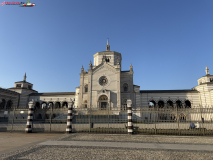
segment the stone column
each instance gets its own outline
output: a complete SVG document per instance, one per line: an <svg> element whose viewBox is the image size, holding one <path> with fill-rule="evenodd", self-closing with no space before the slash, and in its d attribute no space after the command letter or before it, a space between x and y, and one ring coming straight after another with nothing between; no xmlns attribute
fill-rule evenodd
<svg viewBox="0 0 213 160"><path fill-rule="evenodd" d="M132 134L133 132L132 116L132 108L131 104L132 106L132 102L129 98L127 101L127 106L128 120L128 134Z"/></svg>
<svg viewBox="0 0 213 160"><path fill-rule="evenodd" d="M32 129L33 117L33 111L35 103L33 100L29 102L28 105L29 105L28 114L27 122L25 130L26 133L32 133Z"/></svg>
<svg viewBox="0 0 213 160"><path fill-rule="evenodd" d="M68 102L68 111L67 120L67 124L66 133L69 133L67 134L72 133L72 111L74 102L72 101L70 102Z"/></svg>

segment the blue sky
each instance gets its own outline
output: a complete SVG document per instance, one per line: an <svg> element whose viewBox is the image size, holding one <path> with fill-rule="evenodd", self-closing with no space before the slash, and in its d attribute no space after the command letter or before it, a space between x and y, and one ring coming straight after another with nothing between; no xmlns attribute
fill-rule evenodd
<svg viewBox="0 0 213 160"><path fill-rule="evenodd" d="M1 75L0 82L0 87L9 88L14 86L14 82L23 80L24 73L27 72L27 81L34 84L34 89L40 92L73 92L79 85L79 75L82 64L87 71L91 59L93 63L93 53L106 50L106 44L107 38L109 38L111 50L122 53L122 70L128 70L131 62L132 63L134 72L134 84L139 85L141 90L182 89L190 89L197 85L197 79L205 75L205 66L208 65L211 75L213 71L213 0L207 0L109 0L105 1L101 0L67 0L61 1L51 0L33 0L36 6L25 8L14 5L6 5L0 6L0 13L1 17L0 26L0 55L1 59L0 68Z"/></svg>

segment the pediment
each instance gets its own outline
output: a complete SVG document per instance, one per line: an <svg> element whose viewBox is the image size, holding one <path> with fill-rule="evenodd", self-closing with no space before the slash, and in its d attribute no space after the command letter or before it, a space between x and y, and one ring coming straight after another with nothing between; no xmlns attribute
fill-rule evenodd
<svg viewBox="0 0 213 160"><path fill-rule="evenodd" d="M94 69L93 72L94 73L95 73L101 70L106 69L114 73L117 73L116 68L115 68L107 63L103 63L101 64Z"/></svg>

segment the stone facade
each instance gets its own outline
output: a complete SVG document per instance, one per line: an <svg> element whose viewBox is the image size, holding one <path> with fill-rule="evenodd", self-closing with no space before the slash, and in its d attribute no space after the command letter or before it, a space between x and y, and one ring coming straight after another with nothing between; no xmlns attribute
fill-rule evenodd
<svg viewBox="0 0 213 160"><path fill-rule="evenodd" d="M122 56L120 52L110 51L109 43L107 43L106 51L100 52L93 55L94 59L94 65L90 61L88 71L85 71L82 65L80 76L80 86L76 88L76 92L66 92L44 93L39 93L35 90L33 90L33 84L26 81L26 73L23 81L15 82L14 88L4 89L0 89L0 99L13 102L13 106L17 106L19 108L28 108L28 102L33 99L35 102L37 107L42 107L42 104L47 104L51 103L57 107L67 107L70 100L74 101L74 108L105 108L109 106L111 108L121 109L127 105L127 99L131 99L133 108L146 108L151 106L149 105L158 105L158 107L171 106L176 104L180 107L187 107L191 108L201 106L208 108L213 108L213 75L209 75L209 70L206 66L206 75L198 79L198 86L191 89L183 90L140 90L140 86L134 85L133 80L133 67L130 63L130 67L128 71L122 71L121 68ZM6 105L3 101L0 105Z"/></svg>

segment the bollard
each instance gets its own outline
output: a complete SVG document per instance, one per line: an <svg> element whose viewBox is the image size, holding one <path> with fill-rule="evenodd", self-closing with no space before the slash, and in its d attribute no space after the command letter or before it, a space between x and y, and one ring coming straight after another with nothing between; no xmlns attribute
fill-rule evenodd
<svg viewBox="0 0 213 160"><path fill-rule="evenodd" d="M28 104L29 106L28 115L27 122L25 130L26 133L32 133L32 129L33 117L33 111L35 103L33 99L32 102L31 100Z"/></svg>
<svg viewBox="0 0 213 160"><path fill-rule="evenodd" d="M132 116L132 109L131 104L132 106L132 102L129 98L129 100L127 100L127 106L128 120L128 134L130 134L130 136L133 132Z"/></svg>
<svg viewBox="0 0 213 160"><path fill-rule="evenodd" d="M67 124L66 133L69 133L67 134L72 133L72 111L74 102L72 101L73 102L68 102L68 111L67 120Z"/></svg>

